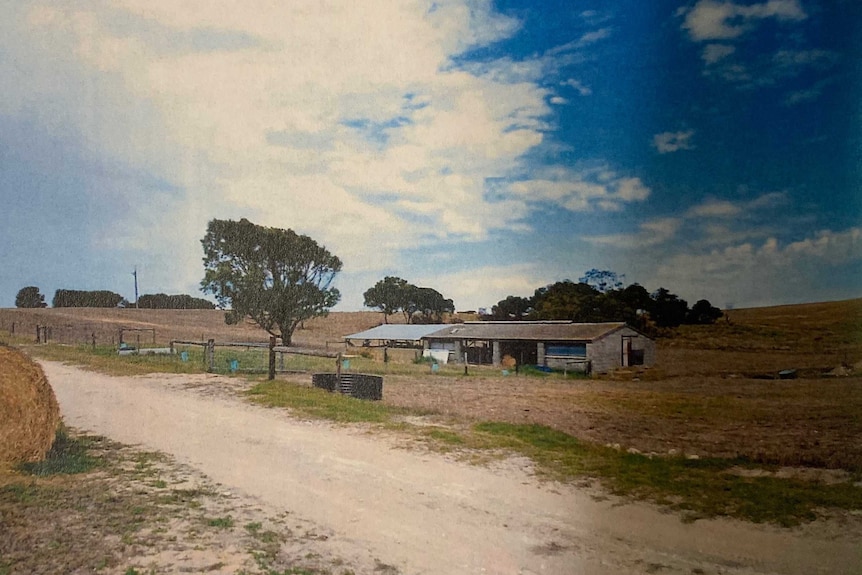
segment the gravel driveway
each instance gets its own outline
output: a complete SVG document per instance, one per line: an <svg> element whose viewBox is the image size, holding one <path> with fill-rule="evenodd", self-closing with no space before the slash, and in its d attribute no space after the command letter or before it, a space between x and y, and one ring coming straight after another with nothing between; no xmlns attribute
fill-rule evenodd
<svg viewBox="0 0 862 575"><path fill-rule="evenodd" d="M370 555L406 574L523 574L728 573L849 574L862 572L862 534L857 520L850 526L821 522L790 531L727 520L707 520L688 525L650 505L625 503L576 486L537 483L521 463L511 462L492 468L472 466L439 454L399 448L395 437L358 427L343 427L293 419L284 411L249 405L229 390L242 385L238 380L206 375L156 375L141 377L111 377L44 360L42 365L57 396L66 423L123 442L169 453L235 492L251 497L270 512L288 511L336 535L328 542L340 556L364 565Z"/></svg>

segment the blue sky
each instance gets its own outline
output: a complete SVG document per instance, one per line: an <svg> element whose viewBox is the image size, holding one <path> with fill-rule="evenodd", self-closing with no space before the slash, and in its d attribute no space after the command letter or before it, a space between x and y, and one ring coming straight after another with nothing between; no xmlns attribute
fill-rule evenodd
<svg viewBox="0 0 862 575"><path fill-rule="evenodd" d="M55 289L109 289L134 299L132 269L138 267L141 293L198 293L203 271L200 241L211 218L243 218L308 234L343 259L341 310L362 309L362 292L387 274L437 289L462 309L487 308L508 295L528 296L538 287L597 268L612 270L652 290L663 286L692 302L705 297L715 305L740 307L848 298L862 296L862 11L856 1L761 0L499 2L382 0L371 3L234 2L209 0L0 1L0 199L0 306L10 307L19 288L36 284L50 301Z"/></svg>

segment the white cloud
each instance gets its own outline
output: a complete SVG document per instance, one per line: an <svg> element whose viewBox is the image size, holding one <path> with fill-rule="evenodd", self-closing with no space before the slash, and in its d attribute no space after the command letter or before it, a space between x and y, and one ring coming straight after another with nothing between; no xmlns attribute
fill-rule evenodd
<svg viewBox="0 0 862 575"><path fill-rule="evenodd" d="M748 200L733 201L710 198L701 203L690 208L686 213L686 217L717 218L732 218L766 209L774 209L787 201L787 194L783 192L770 192L759 195L755 198Z"/></svg>
<svg viewBox="0 0 862 575"><path fill-rule="evenodd" d="M694 148L690 141L694 133L693 129L688 131L668 132L657 134L653 137L653 146L657 149L660 154L672 153L681 150L689 150Z"/></svg>
<svg viewBox="0 0 862 575"><path fill-rule="evenodd" d="M532 264L513 263L508 265L488 266L452 273L436 273L432 276L420 277L413 283L433 287L455 302L458 310L477 310L480 306L489 308L509 295L531 296L538 287L545 285L549 282Z"/></svg>
<svg viewBox="0 0 862 575"><path fill-rule="evenodd" d="M760 4L743 5L728 1L708 0L700 0L692 9L683 9L679 12L685 15L682 27L687 30L692 40L697 42L706 41L735 39L750 30L758 21L771 18L779 20L797 21L805 19L807 16L798 0L769 0Z"/></svg>
<svg viewBox="0 0 862 575"><path fill-rule="evenodd" d="M687 215L697 217L729 218L736 216L742 212L743 208L739 204L725 200L716 200L712 199L693 207L687 213Z"/></svg>
<svg viewBox="0 0 862 575"><path fill-rule="evenodd" d="M94 89L118 78L127 92L120 95L126 109L144 108L152 112L123 131L96 118L74 118L77 129L91 137L94 146L136 166L164 149L163 176L182 188L186 204L162 216L163 226L202 226L191 233L200 237L207 218L248 216L265 225L292 227L313 236L342 257L348 269L379 269L394 260L400 247L436 238L484 239L492 229L518 229L528 207L522 199L485 199L487 178L506 178L520 171L520 158L543 141L551 105L565 102L528 78L460 70L451 66L451 58L470 46L486 44L510 36L520 26L516 20L494 13L490 2L437 1L432 9L421 1L303 6L262 1L242 3L198 1L124 0L109 10L94 4L31 10L30 33L47 57L60 54L91 70ZM157 29L161 45L170 46L186 33L223 33L250 39L241 46L217 50L157 49L140 30ZM608 32L599 31L580 39L586 44L597 41ZM94 101L85 103L90 114L103 107ZM124 27L113 25L123 9ZM62 100L62 88L56 86L54 99ZM127 236L145 232L128 226ZM499 66L533 66L502 61Z"/></svg>
<svg viewBox="0 0 862 575"><path fill-rule="evenodd" d="M702 58L706 65L710 65L715 64L734 53L736 49L734 46L726 44L709 44L704 47L702 54Z"/></svg>
<svg viewBox="0 0 862 575"><path fill-rule="evenodd" d="M561 168L546 170L533 179L514 182L506 188L512 199L530 204L539 202L556 204L570 211L577 212L594 210L617 211L622 209L625 205L646 200L652 191L638 178L620 176L606 168L586 170L579 172Z"/></svg>
<svg viewBox="0 0 862 575"><path fill-rule="evenodd" d="M679 218L668 217L649 221L641 224L638 232L629 234L612 234L596 236L583 236L582 239L592 244L624 249L636 249L660 245L674 238L682 222Z"/></svg>
<svg viewBox="0 0 862 575"><path fill-rule="evenodd" d="M862 257L862 229L854 227L843 231L824 230L804 239L783 243L774 237L768 238L757 244L746 242L703 253L679 253L655 260L660 264L647 272L646 281L651 285L673 286L673 291L691 299L706 298L719 307L731 304L741 307L810 301L812 292L822 299L858 297L858 282Z"/></svg>
<svg viewBox="0 0 862 575"><path fill-rule="evenodd" d="M582 96L588 96L592 94L592 89L581 82L577 80L573 79L569 79L562 82L561 81L561 85L568 86L573 88Z"/></svg>

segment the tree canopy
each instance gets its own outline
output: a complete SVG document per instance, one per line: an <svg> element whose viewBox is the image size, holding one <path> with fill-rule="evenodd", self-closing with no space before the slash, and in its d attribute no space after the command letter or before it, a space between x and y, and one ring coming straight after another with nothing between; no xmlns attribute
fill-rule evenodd
<svg viewBox="0 0 862 575"><path fill-rule="evenodd" d="M408 301L409 321L416 323L441 323L443 320L443 313L454 313L454 305L453 300L447 299L435 289L426 287L422 287L410 286L408 293Z"/></svg>
<svg viewBox="0 0 862 575"><path fill-rule="evenodd" d="M365 305L372 308L380 309L384 314L384 323L388 316L399 312L403 313L406 323L437 323L442 321L444 313L454 313L454 303L432 288L416 286L399 277L388 276L378 282L364 293Z"/></svg>
<svg viewBox="0 0 862 575"><path fill-rule="evenodd" d="M75 290L57 289L51 304L54 308L67 307L81 307L110 308L117 307L128 302L119 294L106 290Z"/></svg>
<svg viewBox="0 0 862 575"><path fill-rule="evenodd" d="M686 301L662 287L651 294L643 287L636 283L623 288L619 276L614 272L591 269L576 283L570 280L564 280L536 289L532 297L509 296L492 307L492 313L485 319L498 320L570 320L578 322L624 321L637 328L648 331L655 327L676 327L683 323L694 324L704 324L713 323L724 314L706 300L700 300L690 310Z"/></svg>
<svg viewBox="0 0 862 575"><path fill-rule="evenodd" d="M326 314L340 299L340 292L330 285L342 267L342 261L308 236L298 234L291 230L259 226L245 219L239 221L215 219L209 222L206 235L203 240L205 274L201 284L204 292L214 295L220 306L227 309L225 320L230 325L248 318L272 335L280 337L285 345L290 345L294 331L301 321Z"/></svg>
<svg viewBox="0 0 862 575"><path fill-rule="evenodd" d="M215 305L211 301L201 298L196 298L186 294L172 295L161 293L155 294L144 294L138 298L136 307L143 309L214 309Z"/></svg>
<svg viewBox="0 0 862 575"><path fill-rule="evenodd" d="M19 308L43 308L47 306L44 296L36 286L28 286L19 290L15 299L15 306Z"/></svg>
<svg viewBox="0 0 862 575"><path fill-rule="evenodd" d="M366 307L379 309L384 315L384 323L388 323L388 316L399 312L403 312L407 306L408 290L409 285L407 281L398 277L388 276L378 282L364 293L364 304Z"/></svg>

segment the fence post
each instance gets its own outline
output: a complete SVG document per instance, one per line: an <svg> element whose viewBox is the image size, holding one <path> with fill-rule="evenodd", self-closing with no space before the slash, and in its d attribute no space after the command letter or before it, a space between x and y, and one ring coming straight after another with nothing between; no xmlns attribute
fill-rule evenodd
<svg viewBox="0 0 862 575"><path fill-rule="evenodd" d="M41 343L41 326L37 324L35 330L36 328L36 337L35 341L37 344Z"/></svg>
<svg viewBox="0 0 862 575"><path fill-rule="evenodd" d="M342 374L342 352L338 352L336 360L336 370L338 385L340 385Z"/></svg>
<svg viewBox="0 0 862 575"><path fill-rule="evenodd" d="M91 335L92 341L92 348L94 352L96 349L96 335L94 331Z"/></svg>
<svg viewBox="0 0 862 575"><path fill-rule="evenodd" d="M207 371L212 373L214 370L215 356L214 358L215 348L215 339L209 339L207 343L206 351Z"/></svg>
<svg viewBox="0 0 862 575"><path fill-rule="evenodd" d="M276 344L276 336L270 336L269 344L268 363L268 380L273 381L275 378L276 367L275 358L275 353L274 348Z"/></svg>

